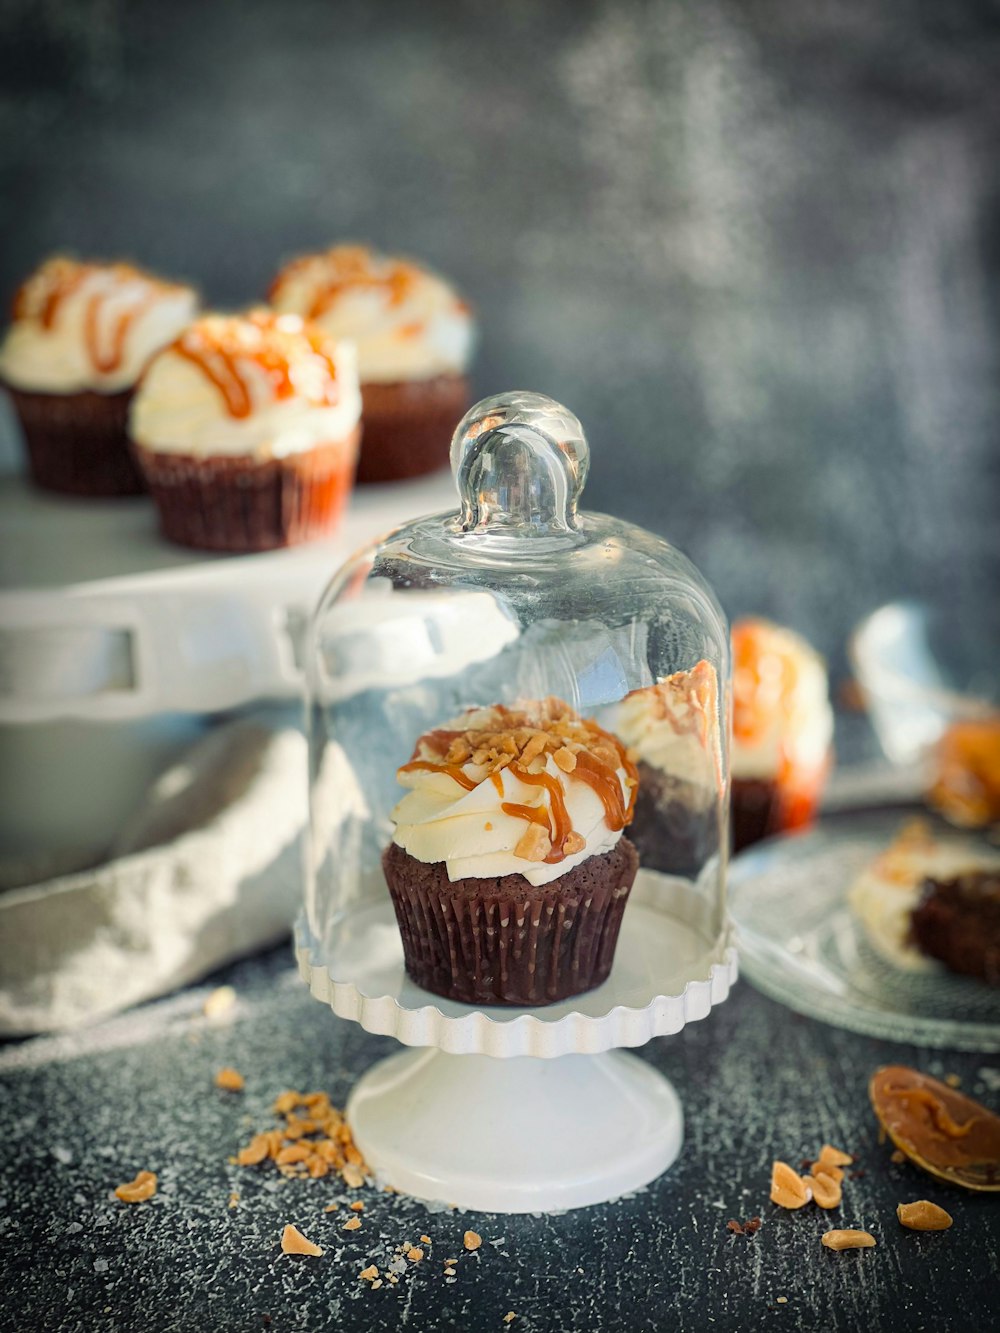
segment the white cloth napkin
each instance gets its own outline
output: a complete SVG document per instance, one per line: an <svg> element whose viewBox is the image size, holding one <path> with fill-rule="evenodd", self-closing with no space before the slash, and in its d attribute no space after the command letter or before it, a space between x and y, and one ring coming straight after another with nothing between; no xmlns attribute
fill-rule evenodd
<svg viewBox="0 0 1000 1333"><path fill-rule="evenodd" d="M300 731L251 717L222 725L200 741L153 785L146 805L120 834L108 864L0 894L0 1035L21 1035L81 1026L191 982L224 963L280 940L287 933L301 898L300 842L308 810L306 742Z"/></svg>

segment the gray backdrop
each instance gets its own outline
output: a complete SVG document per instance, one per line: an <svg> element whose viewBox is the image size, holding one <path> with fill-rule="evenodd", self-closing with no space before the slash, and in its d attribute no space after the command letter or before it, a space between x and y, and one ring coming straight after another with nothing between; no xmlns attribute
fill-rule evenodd
<svg viewBox="0 0 1000 1333"><path fill-rule="evenodd" d="M260 296L280 259L340 239L365 239L427 259L452 276L477 305L483 325L476 388L536 387L565 401L584 419L595 455L588 505L614 511L667 535L702 565L730 613L761 610L804 629L839 665L846 631L863 611L903 591L947 596L971 623L996 606L1000 315L1000 10L992 3L790 0L658 2L350 3L262 0L227 3L0 0L0 287L5 298L32 264L55 248L134 260L199 282L211 302L235 306Z"/></svg>

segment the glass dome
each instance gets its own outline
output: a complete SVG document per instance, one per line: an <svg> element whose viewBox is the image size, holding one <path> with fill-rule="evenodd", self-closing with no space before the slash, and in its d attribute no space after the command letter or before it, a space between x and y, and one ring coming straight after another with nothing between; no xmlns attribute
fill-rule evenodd
<svg viewBox="0 0 1000 1333"><path fill-rule="evenodd" d="M709 587L687 559L663 540L615 518L577 510L590 456L580 423L568 409L539 394L516 392L485 399L457 426L450 453L460 501L456 511L417 519L356 554L333 579L317 607L309 640L310 824L306 854L306 925L336 982L354 983L368 995L409 993L425 1003L539 1004L568 999L597 1013L615 950L613 917L653 909L672 924L655 950L658 975L634 978L636 1004L685 981L699 958L716 958L724 936L728 787L729 649L726 621ZM640 870L630 896L622 861L629 843L637 849ZM449 967L465 971L465 978L441 977ZM614 878L606 900L601 895L604 875Z"/></svg>

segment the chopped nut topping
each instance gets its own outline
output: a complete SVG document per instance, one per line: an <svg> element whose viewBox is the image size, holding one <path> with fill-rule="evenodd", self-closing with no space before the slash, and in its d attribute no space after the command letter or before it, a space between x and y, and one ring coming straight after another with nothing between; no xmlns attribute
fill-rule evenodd
<svg viewBox="0 0 1000 1333"><path fill-rule="evenodd" d="M336 1171L350 1188L357 1188L365 1182L366 1167L340 1112L332 1106L326 1093L301 1094L291 1091L281 1094L275 1103L276 1113L284 1118L285 1126L255 1135L251 1142L239 1150L235 1160L242 1166L253 1166L268 1160L273 1161L281 1174L290 1177L318 1179ZM303 1107L309 1114L297 1114Z"/></svg>
<svg viewBox="0 0 1000 1333"><path fill-rule="evenodd" d="M245 1079L237 1070L231 1067L224 1067L217 1072L215 1079L215 1085L221 1089L229 1091L242 1091L245 1087Z"/></svg>
<svg viewBox="0 0 1000 1333"><path fill-rule="evenodd" d="M854 1159L852 1155L825 1143L822 1147L817 1162L827 1164L840 1168L853 1164Z"/></svg>
<svg viewBox="0 0 1000 1333"><path fill-rule="evenodd" d="M554 761L561 770L567 773L571 773L576 769L577 763L576 754L570 749L564 746L563 748L556 750L553 754Z"/></svg>
<svg viewBox="0 0 1000 1333"><path fill-rule="evenodd" d="M812 1177L812 1195L814 1200L820 1208L829 1209L839 1206L842 1200L842 1191L841 1184L828 1175L824 1173Z"/></svg>
<svg viewBox="0 0 1000 1333"><path fill-rule="evenodd" d="M563 843L563 850L568 855L573 855L582 850L586 847L586 841L580 834L575 831L571 831L566 837Z"/></svg>
<svg viewBox="0 0 1000 1333"><path fill-rule="evenodd" d="M534 861L543 861L551 850L551 838L539 824L529 823L526 828L524 833L514 848L514 855L522 859Z"/></svg>
<svg viewBox="0 0 1000 1333"><path fill-rule="evenodd" d="M772 1169L770 1200L779 1206L788 1209L797 1209L807 1204L812 1196L811 1186L786 1163L779 1161L774 1161Z"/></svg>
<svg viewBox="0 0 1000 1333"><path fill-rule="evenodd" d="M354 1216L346 1221L342 1229L351 1231L359 1229L362 1224L360 1218Z"/></svg>
<svg viewBox="0 0 1000 1333"><path fill-rule="evenodd" d="M918 1231L943 1230L950 1228L953 1223L953 1218L946 1210L928 1200L920 1200L908 1204L902 1203L897 1206L897 1216L901 1224L906 1228Z"/></svg>
<svg viewBox="0 0 1000 1333"><path fill-rule="evenodd" d="M373 1264L359 1272L359 1278L362 1279L371 1281L377 1278L379 1274L378 1268Z"/></svg>
<svg viewBox="0 0 1000 1333"><path fill-rule="evenodd" d="M840 1185L844 1178L844 1172L842 1168L831 1163L820 1160L811 1164L811 1173L814 1178L823 1176Z"/></svg>
<svg viewBox="0 0 1000 1333"><path fill-rule="evenodd" d="M424 1250L418 1247L412 1247L407 1250L406 1255L407 1259L414 1263L420 1262L424 1257Z"/></svg>
<svg viewBox="0 0 1000 1333"><path fill-rule="evenodd" d="M295 1226L289 1224L284 1227L281 1239L281 1248L284 1253L291 1254L314 1256L321 1256L324 1252L322 1248L307 1239Z"/></svg>
<svg viewBox="0 0 1000 1333"><path fill-rule="evenodd" d="M117 1186L114 1192L119 1199L127 1203L137 1203L145 1201L152 1197L156 1192L158 1182L156 1173L143 1170L138 1172L133 1181Z"/></svg>
<svg viewBox="0 0 1000 1333"><path fill-rule="evenodd" d="M820 1242L826 1247L836 1251L861 1248L870 1248L876 1246L876 1239L869 1233L863 1230L848 1229L844 1230L832 1230L824 1233Z"/></svg>
<svg viewBox="0 0 1000 1333"><path fill-rule="evenodd" d="M202 1014L209 1019L215 1019L232 1008L236 1000L236 990L229 985L216 988L207 996L202 1006Z"/></svg>
<svg viewBox="0 0 1000 1333"><path fill-rule="evenodd" d="M482 1237L477 1233L471 1230L464 1233L463 1242L465 1249L469 1251L477 1250L482 1245Z"/></svg>

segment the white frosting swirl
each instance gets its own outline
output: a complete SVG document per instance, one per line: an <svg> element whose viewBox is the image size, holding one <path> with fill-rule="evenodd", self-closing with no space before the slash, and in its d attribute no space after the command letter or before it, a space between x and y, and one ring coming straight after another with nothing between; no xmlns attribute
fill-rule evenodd
<svg viewBox="0 0 1000 1333"><path fill-rule="evenodd" d="M0 376L13 387L26 391L65 394L88 391L111 394L133 387L151 357L196 317L198 298L191 287L165 283L128 265L85 265L57 258L42 266L23 287L17 301L15 318L0 347ZM60 285L66 293L52 303L51 323L44 320L44 310ZM120 357L114 354L118 327L123 326Z"/></svg>
<svg viewBox="0 0 1000 1333"><path fill-rule="evenodd" d="M800 772L821 769L828 761L835 723L829 699L827 672L822 658L801 636L787 629L756 618L733 625L734 665L733 697L734 709L731 769L733 778L770 779L791 771Z"/></svg>
<svg viewBox="0 0 1000 1333"><path fill-rule="evenodd" d="M197 456L251 457L259 460L288 457L327 444L348 443L359 421L361 404L353 347L349 344L331 344L328 348L336 374L332 386L329 362L316 354L308 340L295 338L302 321L284 316L279 355L284 358L293 393L281 395L268 365L256 359L255 340L249 337L245 352L231 357L232 366L246 390L250 408L245 416L233 416L223 394L204 369L172 346L158 355L149 367L132 404L130 430L134 442L156 452ZM222 318L214 316L192 327L196 330Z"/></svg>
<svg viewBox="0 0 1000 1333"><path fill-rule="evenodd" d="M305 257L286 265L271 288L270 301L275 309L307 317L334 337L354 340L357 346L359 376L362 384L426 380L442 374L463 374L470 359L474 342L474 324L468 308L444 278L411 262L379 255L359 246L337 246L324 253Z"/></svg>
<svg viewBox="0 0 1000 1333"><path fill-rule="evenodd" d="M663 773L701 789L707 800L718 788L722 782L717 675L710 662L703 660L690 670L678 672L664 678L655 685L633 691L618 703L602 711L601 722L635 753L638 759Z"/></svg>
<svg viewBox="0 0 1000 1333"><path fill-rule="evenodd" d="M544 772L558 784L573 831L584 841L583 847L551 863L527 859L515 851L530 826L521 816L503 811L504 803L534 807L546 812L550 828L555 827L547 788L524 781L510 766L498 770L495 782L488 765L461 764L461 771L476 785L468 791L443 769L400 769L397 780L410 790L394 809L391 816L396 825L392 841L423 863L445 863L450 881L468 877L490 878L519 873L536 887L555 880L589 858L610 851L620 839L623 831L609 829L603 800L586 781L560 769L551 754L537 757L527 766L529 774ZM480 710L445 725L447 729L468 728L492 710ZM629 795L629 778L624 768L616 769L625 805ZM417 756L441 758L420 744Z"/></svg>

